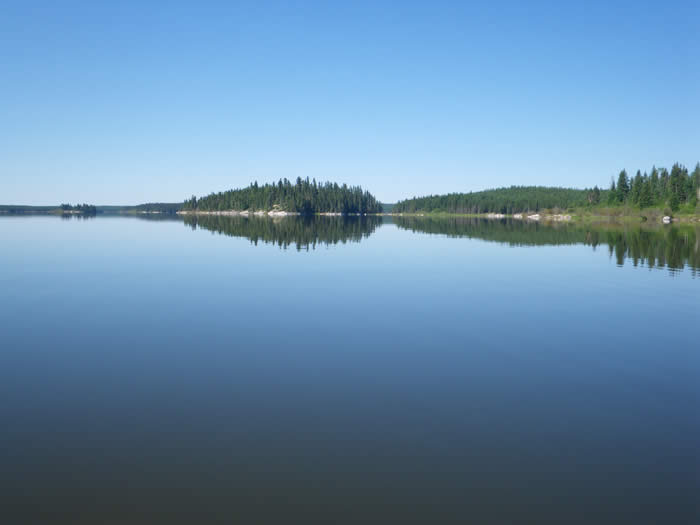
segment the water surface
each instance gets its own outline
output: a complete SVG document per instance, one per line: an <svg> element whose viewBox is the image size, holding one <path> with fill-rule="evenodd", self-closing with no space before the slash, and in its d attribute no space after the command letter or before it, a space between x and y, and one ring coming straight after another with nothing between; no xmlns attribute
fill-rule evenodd
<svg viewBox="0 0 700 525"><path fill-rule="evenodd" d="M86 220L37 217L0 217L0 328L0 386L2 514L6 523L366 523L697 523L700 516L700 414L698 231L693 227L549 226L498 221L353 218L229 219L214 217L162 220L101 216Z"/></svg>

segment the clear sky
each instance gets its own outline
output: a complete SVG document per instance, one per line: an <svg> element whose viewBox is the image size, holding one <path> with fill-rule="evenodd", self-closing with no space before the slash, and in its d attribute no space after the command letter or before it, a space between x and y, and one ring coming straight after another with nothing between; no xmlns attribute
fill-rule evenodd
<svg viewBox="0 0 700 525"><path fill-rule="evenodd" d="M150 201L171 201L259 182L300 176L363 185L386 203L421 194L474 190L514 184L584 186L605 185L623 167L633 171L680 162L692 167L700 158L700 2L449 2L429 1L248 2L4 1L0 5L0 204L50 204L81 201L98 204L132 204Z"/></svg>

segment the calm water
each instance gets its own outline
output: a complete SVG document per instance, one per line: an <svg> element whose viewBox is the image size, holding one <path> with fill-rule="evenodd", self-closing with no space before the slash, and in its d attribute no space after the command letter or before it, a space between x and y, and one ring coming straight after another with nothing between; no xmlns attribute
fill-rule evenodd
<svg viewBox="0 0 700 525"><path fill-rule="evenodd" d="M549 227L496 221L394 219L223 219L153 220L101 217L83 220L48 217L0 217L0 478L2 523L578 523L700 523L700 233L694 228Z"/></svg>

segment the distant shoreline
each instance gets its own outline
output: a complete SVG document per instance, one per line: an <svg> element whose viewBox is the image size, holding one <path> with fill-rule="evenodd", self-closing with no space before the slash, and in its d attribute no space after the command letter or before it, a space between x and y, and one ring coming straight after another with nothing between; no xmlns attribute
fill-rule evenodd
<svg viewBox="0 0 700 525"><path fill-rule="evenodd" d="M298 212L291 212L280 210L271 210L267 211L261 210L254 211L246 210L180 210L176 212L179 215L197 215L220 216L238 216L245 217L256 216L260 217L264 216L273 217L300 216L357 216L380 215L388 215L386 214L350 213L330 212L321 212L305 214Z"/></svg>
<svg viewBox="0 0 700 525"><path fill-rule="evenodd" d="M645 210L646 213L595 214L587 210L573 210L566 213L543 210L536 212L525 212L509 214L495 213L469 214L437 212L395 213L390 212L365 214L356 213L346 214L334 212L325 212L306 214L276 210L265 211L235 210L179 210L177 215L248 217L325 216L369 216L443 218L457 217L496 220L508 219L529 222L552 223L605 222L644 222L665 224L674 223L689 223L700 222L700 215L687 215L669 216L658 210Z"/></svg>
<svg viewBox="0 0 700 525"><path fill-rule="evenodd" d="M21 209L23 208L16 209L0 209L0 214L9 215L44 215L63 216L61 215L70 216L94 216L97 214L78 210L71 210L51 209L47 210L39 209Z"/></svg>
<svg viewBox="0 0 700 525"><path fill-rule="evenodd" d="M275 209L266 211L262 210L179 210L175 212L167 211L112 207L105 209L98 208L96 215L165 215L192 216L261 217L279 218L284 217L316 216L337 217L382 216L393 217L436 218L468 218L494 220L516 220L525 222L556 223L603 222L614 223L640 223L644 222L664 224L675 223L686 223L695 224L700 223L700 214L683 214L665 215L664 210L656 209L635 210L618 208L592 209L570 209L565 212L557 210L542 210L535 212L522 212L507 214L490 212L486 213L418 212L349 213L345 214L338 212L319 212L306 214ZM0 206L0 215L9 216L34 215L70 216L96 216L79 210L64 210L53 207L11 205Z"/></svg>
<svg viewBox="0 0 700 525"><path fill-rule="evenodd" d="M627 211L616 213L603 213L597 214L587 210L573 210L566 213L555 213L551 211L542 210L537 212L524 212L511 214L491 213L474 214L464 213L430 212L400 213L391 213L383 215L402 217L448 218L452 217L475 218L497 220L507 219L538 222L622 222L679 223L691 223L700 222L700 215L692 214L665 215L661 210L645 210L641 212L631 213Z"/></svg>

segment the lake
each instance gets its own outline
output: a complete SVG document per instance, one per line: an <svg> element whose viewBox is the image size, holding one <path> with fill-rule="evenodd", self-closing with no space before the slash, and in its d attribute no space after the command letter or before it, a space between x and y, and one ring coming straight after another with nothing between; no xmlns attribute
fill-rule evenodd
<svg viewBox="0 0 700 525"><path fill-rule="evenodd" d="M519 222L398 217L327 218L109 217L63 219L49 216L0 217L0 411L1 519L3 523L606 523L700 523L700 229L694 227L540 225Z"/></svg>

